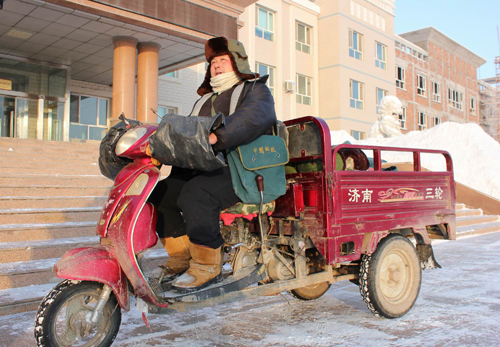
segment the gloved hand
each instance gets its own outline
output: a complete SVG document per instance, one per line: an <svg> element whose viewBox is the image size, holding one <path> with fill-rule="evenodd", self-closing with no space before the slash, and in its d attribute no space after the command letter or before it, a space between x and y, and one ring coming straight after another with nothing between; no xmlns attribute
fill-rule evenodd
<svg viewBox="0 0 500 347"><path fill-rule="evenodd" d="M151 149L149 143L148 146L147 145L145 154L151 157L151 161L153 165L157 166L161 166L161 162L158 160L152 157Z"/></svg>

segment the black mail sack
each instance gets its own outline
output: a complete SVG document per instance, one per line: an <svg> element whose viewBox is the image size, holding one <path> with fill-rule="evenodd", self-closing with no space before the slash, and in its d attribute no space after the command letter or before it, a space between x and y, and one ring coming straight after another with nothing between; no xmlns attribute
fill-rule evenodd
<svg viewBox="0 0 500 347"><path fill-rule="evenodd" d="M157 130L150 138L150 146L153 158L158 160L165 165L171 165L183 168L194 169L205 171L212 171L218 169L227 165L221 152L214 151L208 140L209 134L224 125L224 116L221 112L212 117L189 117L171 114L164 116Z"/></svg>
<svg viewBox="0 0 500 347"><path fill-rule="evenodd" d="M101 142L99 150L99 168L102 174L109 179L114 180L118 174L125 166L129 164L133 160L126 158L117 156L115 152L116 145L119 139L129 130L143 124L137 120L127 119L130 125L129 129L123 120L116 124L108 130L107 134L104 137Z"/></svg>

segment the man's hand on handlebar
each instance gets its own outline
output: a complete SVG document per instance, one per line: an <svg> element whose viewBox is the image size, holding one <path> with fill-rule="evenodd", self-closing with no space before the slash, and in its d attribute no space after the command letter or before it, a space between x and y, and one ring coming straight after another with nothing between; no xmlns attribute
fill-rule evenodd
<svg viewBox="0 0 500 347"><path fill-rule="evenodd" d="M145 154L151 157L151 160L152 164L158 167L161 166L161 162L158 160L152 157L151 150L149 144L148 145L146 148L146 150Z"/></svg>

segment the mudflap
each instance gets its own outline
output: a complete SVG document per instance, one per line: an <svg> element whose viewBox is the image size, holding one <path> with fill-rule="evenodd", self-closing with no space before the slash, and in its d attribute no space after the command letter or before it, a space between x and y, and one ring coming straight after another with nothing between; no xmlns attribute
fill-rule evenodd
<svg viewBox="0 0 500 347"><path fill-rule="evenodd" d="M429 243L429 245L425 244L417 244L416 247L422 269L428 269L441 268L441 267L435 258L432 247Z"/></svg>
<svg viewBox="0 0 500 347"><path fill-rule="evenodd" d="M192 303L223 296L223 295L241 290L253 284L260 282L266 278L265 269L265 265L257 265L241 270L236 276L229 276L221 282L208 287L196 292L181 294L173 291L169 291L162 293L162 299L175 305L176 302ZM149 305L149 313L162 313L160 308Z"/></svg>
<svg viewBox="0 0 500 347"><path fill-rule="evenodd" d="M116 260L105 247L99 246L87 247L73 249L65 253L63 257L54 265L54 271L57 277L70 280L91 281L102 283L111 287L121 307L127 311L130 309L130 302L127 285L127 279Z"/></svg>

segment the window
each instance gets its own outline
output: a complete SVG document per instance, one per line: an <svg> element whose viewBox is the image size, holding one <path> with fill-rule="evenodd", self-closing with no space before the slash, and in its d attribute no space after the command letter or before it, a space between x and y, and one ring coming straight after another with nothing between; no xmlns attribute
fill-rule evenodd
<svg viewBox="0 0 500 347"><path fill-rule="evenodd" d="M376 55L375 63L376 67L378 67L382 69L386 69L386 46L381 44L377 42L376 45L376 52L375 57Z"/></svg>
<svg viewBox="0 0 500 347"><path fill-rule="evenodd" d="M435 126L441 124L441 118L437 117L433 117L433 126Z"/></svg>
<svg viewBox="0 0 500 347"><path fill-rule="evenodd" d="M470 98L470 112L471 114L475 114L476 112L476 100L474 98Z"/></svg>
<svg viewBox="0 0 500 347"><path fill-rule="evenodd" d="M302 104L307 105L311 105L312 103L311 93L312 85L312 79L308 77L301 75L297 74L296 79L297 90L296 97L296 102Z"/></svg>
<svg viewBox="0 0 500 347"><path fill-rule="evenodd" d="M351 136L355 138L357 140L362 140L366 139L366 133L361 131L351 130Z"/></svg>
<svg viewBox="0 0 500 347"><path fill-rule="evenodd" d="M422 112L418 112L418 120L419 130L425 130L427 126L427 118L426 114Z"/></svg>
<svg viewBox="0 0 500 347"><path fill-rule="evenodd" d="M398 88L405 89L405 69L401 67L397 66L396 67L396 85Z"/></svg>
<svg viewBox="0 0 500 347"><path fill-rule="evenodd" d="M463 97L463 93L457 91L450 88L448 91L449 91L448 96L448 104L452 107L461 110L462 108Z"/></svg>
<svg viewBox="0 0 500 347"><path fill-rule="evenodd" d="M260 74L261 76L268 75L269 75L269 77L266 83L270 90L272 95L274 96L274 83L275 68L270 66L259 63L256 63L256 72Z"/></svg>
<svg viewBox="0 0 500 347"><path fill-rule="evenodd" d="M425 97L426 97L426 78L422 76L418 75L417 76L417 94L422 96Z"/></svg>
<svg viewBox="0 0 500 347"><path fill-rule="evenodd" d="M104 137L107 126L108 118L108 112L109 100L101 98L72 94L70 97L70 139L91 140L100 140Z"/></svg>
<svg viewBox="0 0 500 347"><path fill-rule="evenodd" d="M383 97L388 95L388 91L380 89L381 88L376 88L377 105L376 110L378 114L380 111L381 101Z"/></svg>
<svg viewBox="0 0 500 347"><path fill-rule="evenodd" d="M256 24L255 33L257 37L263 38L270 41L274 41L274 14L269 11L257 6L256 17Z"/></svg>
<svg viewBox="0 0 500 347"><path fill-rule="evenodd" d="M310 54L311 46L311 29L310 27L303 24L297 22L296 25L296 49L305 53Z"/></svg>
<svg viewBox="0 0 500 347"><path fill-rule="evenodd" d="M179 73L178 71L175 71L167 73L163 76L165 76L173 78L179 78Z"/></svg>
<svg viewBox="0 0 500 347"><path fill-rule="evenodd" d="M359 60L362 60L363 42L363 35L355 31L351 30L349 30L349 56Z"/></svg>
<svg viewBox="0 0 500 347"><path fill-rule="evenodd" d="M432 83L433 101L437 102L440 102L440 84L435 82Z"/></svg>
<svg viewBox="0 0 500 347"><path fill-rule="evenodd" d="M157 111L159 115L157 118L157 122L160 123L162 118L166 115L169 114L178 114L178 109L175 107L163 106L159 106Z"/></svg>
<svg viewBox="0 0 500 347"><path fill-rule="evenodd" d="M406 126L406 108L404 107L402 108L402 112L403 113L399 114L399 118L400 124L401 129L407 129Z"/></svg>
<svg viewBox="0 0 500 347"><path fill-rule="evenodd" d="M361 110L363 109L364 99L364 84L360 82L354 80L350 80L350 107L352 108L356 108Z"/></svg>

